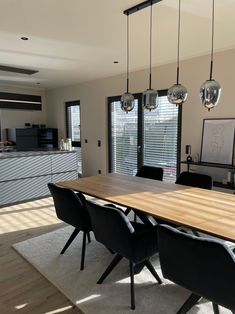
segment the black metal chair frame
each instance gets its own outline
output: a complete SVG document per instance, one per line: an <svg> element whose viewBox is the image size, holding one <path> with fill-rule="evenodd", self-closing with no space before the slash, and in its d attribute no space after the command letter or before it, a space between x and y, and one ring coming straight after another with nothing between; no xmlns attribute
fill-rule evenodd
<svg viewBox="0 0 235 314"><path fill-rule="evenodd" d="M162 271L164 277L187 289L192 291L192 293L177 312L177 314L185 314L203 297L212 300L214 314L219 314L219 303L228 308L235 314L235 291L233 281L227 289L227 277L235 275L235 256L230 248L229 248L221 242L213 239L198 237L180 231L167 225L159 225L158 228L159 250L159 254ZM214 273L218 275L217 266L212 265L215 257L224 262L225 266L229 269L229 273L224 275L220 273L216 278L216 284L214 284ZM226 293L226 290L234 289L233 293L234 299ZM200 276L202 272L206 276L203 282ZM226 287L225 293L222 289L220 293L220 288ZM172 252L172 246L174 246L174 252ZM171 262L174 257L175 262ZM235 279L232 276L231 280Z"/></svg>
<svg viewBox="0 0 235 314"><path fill-rule="evenodd" d="M93 230L96 240L115 252L116 254L112 261L98 280L96 284L101 284L124 257L129 260L130 282L131 304L131 309L135 309L134 272L135 274L134 267L137 265L144 264L160 285L162 282L160 278L153 266L148 259L153 255L152 251L156 253L157 249L157 227L149 226L142 224L129 221L125 214L122 210L113 206L103 206L96 204L89 204L88 206L88 210L90 214ZM140 241L149 241L144 245L148 245L150 239L152 247L154 241L154 247L147 251L141 252L141 257L136 255L134 247L136 248L136 243L144 243ZM155 235L156 239L152 237Z"/></svg>
<svg viewBox="0 0 235 314"><path fill-rule="evenodd" d="M83 232L82 248L81 257L80 270L84 269L85 260L86 242L86 238L89 244L91 242L90 233L91 229L91 225L87 208L87 201L82 193L76 193L69 189L63 188L56 185L52 183L49 183L48 186L54 201L55 210L58 218L63 221L74 227L74 230L61 251L60 254L64 254L74 240L76 238L80 231ZM79 218L79 211L83 211L81 212Z"/></svg>

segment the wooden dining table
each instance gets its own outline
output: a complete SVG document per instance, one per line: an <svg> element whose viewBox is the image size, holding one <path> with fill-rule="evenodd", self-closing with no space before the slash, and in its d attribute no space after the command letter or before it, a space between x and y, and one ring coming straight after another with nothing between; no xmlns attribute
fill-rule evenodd
<svg viewBox="0 0 235 314"><path fill-rule="evenodd" d="M67 188L119 205L135 209L166 221L170 222L225 239L230 241L235 242L235 195L231 194L176 184L137 177L112 173L107 175L100 175L82 178L77 180L58 182L59 186Z"/></svg>

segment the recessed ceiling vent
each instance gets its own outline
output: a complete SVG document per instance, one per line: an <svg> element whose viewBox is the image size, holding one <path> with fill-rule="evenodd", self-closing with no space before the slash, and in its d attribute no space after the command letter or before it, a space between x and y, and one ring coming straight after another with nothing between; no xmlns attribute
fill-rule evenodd
<svg viewBox="0 0 235 314"><path fill-rule="evenodd" d="M36 70L25 69L21 68L13 67L8 66L0 65L0 71L10 72L24 74L30 75L40 72Z"/></svg>

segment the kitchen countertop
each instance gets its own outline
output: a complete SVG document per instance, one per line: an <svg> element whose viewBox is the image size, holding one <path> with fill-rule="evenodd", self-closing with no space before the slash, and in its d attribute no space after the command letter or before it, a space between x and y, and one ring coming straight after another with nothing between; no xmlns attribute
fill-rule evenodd
<svg viewBox="0 0 235 314"><path fill-rule="evenodd" d="M48 155L55 154L62 154L71 153L75 153L78 151L76 150L69 151L67 150L63 151L59 150L33 150L31 151L14 151L4 152L0 152L0 159L13 158L23 157L34 156Z"/></svg>

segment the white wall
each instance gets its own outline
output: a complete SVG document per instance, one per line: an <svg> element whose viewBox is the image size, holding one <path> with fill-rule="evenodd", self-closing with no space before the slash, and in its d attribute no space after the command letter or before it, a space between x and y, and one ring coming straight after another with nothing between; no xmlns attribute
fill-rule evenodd
<svg viewBox="0 0 235 314"><path fill-rule="evenodd" d="M108 158L107 135L108 131L107 122L107 96L121 95L125 88L125 74L63 88L47 91L46 96L48 108L47 123L50 127L58 127L60 136L65 136L65 102L73 100L81 100L81 121L82 143L83 175L96 175L101 168L103 174L108 171ZM216 53L214 57L214 78L219 81L222 86L222 95L218 106L209 112L200 105L199 94L200 85L209 77L209 66L210 56L199 57L181 62L181 83L186 86L189 94L187 102L183 106L182 129L182 159L185 158L184 150L185 144L192 144L192 155L200 152L202 125L204 118L220 118L235 117L234 90L235 89L233 76L235 71L235 50L231 50L223 52ZM153 87L159 90L166 89L175 82L175 64L167 64L153 69ZM130 89L132 93L140 92L146 89L148 85L148 70L135 72L130 74ZM102 142L102 148L97 148L97 142L99 138ZM84 139L88 139L88 143L84 144Z"/></svg>
<svg viewBox="0 0 235 314"><path fill-rule="evenodd" d="M8 128L23 127L25 123L38 124L46 124L46 104L45 93L44 89L40 88L23 87L6 85L0 85L0 92L6 92L23 94L36 95L40 95L42 98L42 111L25 110L5 109L0 109L0 120L2 129Z"/></svg>

